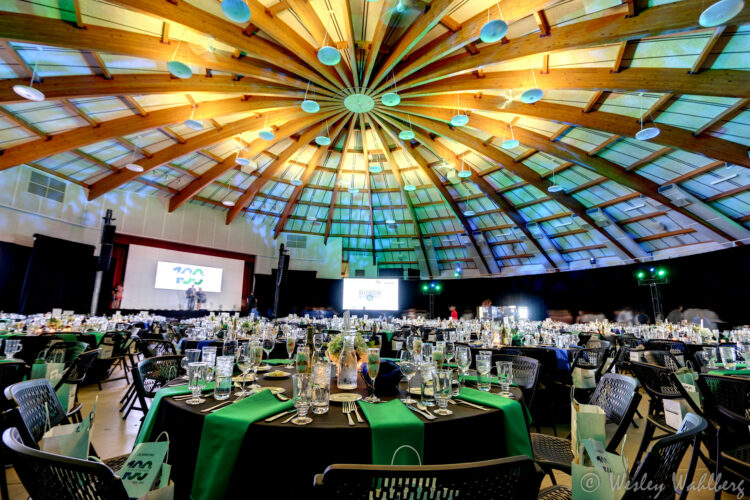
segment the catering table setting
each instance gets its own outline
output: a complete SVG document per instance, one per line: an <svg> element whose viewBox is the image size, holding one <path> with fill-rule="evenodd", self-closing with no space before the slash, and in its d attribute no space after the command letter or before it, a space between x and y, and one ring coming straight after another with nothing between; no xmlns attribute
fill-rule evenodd
<svg viewBox="0 0 750 500"><path fill-rule="evenodd" d="M526 454L532 456L527 426L528 416L521 391L498 369L498 378L490 376L489 358L481 362L480 372L462 370L461 385L443 355L423 357L421 352L401 351L399 359L380 358L379 348L368 349L361 364L354 354L354 335L348 335L336 364L313 355L309 346L297 345L292 367L282 359L263 359L262 341L255 339L239 347L235 356L201 356L202 361L186 359L187 379L175 379L157 392L136 441L149 441L165 430L170 436L170 453L176 498L213 499L248 488L246 471L283 488L287 495L310 493L314 476L333 463L390 464L410 465L452 463ZM400 383L404 374L410 384ZM419 384L411 383L416 374ZM354 373L349 370L354 359Z"/></svg>

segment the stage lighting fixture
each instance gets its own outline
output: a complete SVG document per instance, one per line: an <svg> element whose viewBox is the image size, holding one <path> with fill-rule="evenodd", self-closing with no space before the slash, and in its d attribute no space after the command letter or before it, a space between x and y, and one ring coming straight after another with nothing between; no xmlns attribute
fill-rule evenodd
<svg viewBox="0 0 750 500"><path fill-rule="evenodd" d="M597 261L595 257L591 257L589 260L590 264L595 266Z"/></svg>
<svg viewBox="0 0 750 500"><path fill-rule="evenodd" d="M662 268L661 268L657 270L657 276L661 278L665 277L666 275L666 270Z"/></svg>
<svg viewBox="0 0 750 500"><path fill-rule="evenodd" d="M425 291L429 290L428 289L428 284L427 286L426 284L422 286L422 290Z"/></svg>
<svg viewBox="0 0 750 500"><path fill-rule="evenodd" d="M654 269L653 267L648 270L652 273L655 271L655 267Z"/></svg>
<svg viewBox="0 0 750 500"><path fill-rule="evenodd" d="M641 280L644 278L645 278L645 272L641 271L639 271L636 276L637 276L638 279Z"/></svg>

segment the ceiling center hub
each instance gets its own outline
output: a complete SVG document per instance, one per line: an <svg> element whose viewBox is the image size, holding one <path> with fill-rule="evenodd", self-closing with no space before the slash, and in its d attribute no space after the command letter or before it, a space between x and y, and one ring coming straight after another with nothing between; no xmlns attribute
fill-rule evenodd
<svg viewBox="0 0 750 500"><path fill-rule="evenodd" d="M365 113L370 111L374 108L375 102L370 96L360 93L348 95L344 100L344 106L350 111L354 113Z"/></svg>

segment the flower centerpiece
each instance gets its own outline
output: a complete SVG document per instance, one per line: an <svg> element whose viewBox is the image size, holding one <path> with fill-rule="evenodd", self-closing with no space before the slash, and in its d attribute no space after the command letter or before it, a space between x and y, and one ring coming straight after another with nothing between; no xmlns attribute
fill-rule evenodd
<svg viewBox="0 0 750 500"><path fill-rule="evenodd" d="M328 343L328 347L327 351L329 359L334 363L338 364L340 354L343 348L344 340L343 334L339 333L331 337ZM358 358L358 364L365 363L367 358L367 344L361 334L356 333L354 343Z"/></svg>

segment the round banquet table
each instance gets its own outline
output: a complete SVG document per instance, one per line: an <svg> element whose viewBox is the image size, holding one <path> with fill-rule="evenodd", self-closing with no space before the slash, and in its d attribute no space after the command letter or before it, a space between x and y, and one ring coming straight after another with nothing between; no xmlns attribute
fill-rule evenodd
<svg viewBox="0 0 750 500"><path fill-rule="evenodd" d="M243 441L227 492L231 496L261 488L285 493L280 498L291 498L295 495L312 493L314 475L322 472L333 463L372 464L370 426L359 407L364 423L358 423L354 415L355 426L350 426L341 405L331 402L328 414L312 415L313 423L303 426L282 423L286 416L271 422L260 421L252 424L250 430L246 436L226 436L226 439L239 439ZM490 408L486 411L458 404L448 406L455 414L430 421L418 416L425 423L423 464L437 464L476 461L503 457L505 448L503 418L500 410ZM189 498L205 415L200 410L216 405L217 401L209 396L203 405L191 406L167 396L162 400L155 418L152 437L166 430L170 439L169 462L172 466L171 477L175 484L175 499ZM292 397L292 378L267 380L259 373L259 385L264 386L284 387L286 396ZM383 401L405 397L405 383L401 383L398 394L390 396L378 395ZM516 398L524 405L521 391L515 387L510 387ZM366 394L364 382L359 378L358 393ZM333 382L332 393L339 392ZM493 383L492 392L499 392Z"/></svg>

